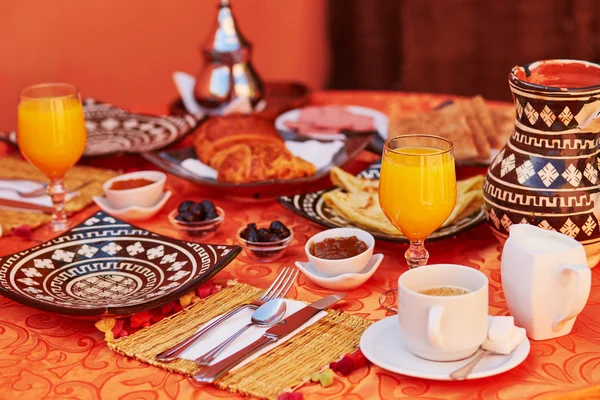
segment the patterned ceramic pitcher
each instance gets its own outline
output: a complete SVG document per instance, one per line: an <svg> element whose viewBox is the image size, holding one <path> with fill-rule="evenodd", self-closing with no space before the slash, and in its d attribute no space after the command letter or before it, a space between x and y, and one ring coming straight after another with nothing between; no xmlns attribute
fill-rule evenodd
<svg viewBox="0 0 600 400"><path fill-rule="evenodd" d="M516 119L513 135L489 167L484 185L484 199L486 215L491 229L500 240L506 240L511 224L526 223L565 234L583 243L588 259L588 266L594 267L600 260L600 65L574 60L547 60L513 68L509 76L509 83L516 109Z"/></svg>

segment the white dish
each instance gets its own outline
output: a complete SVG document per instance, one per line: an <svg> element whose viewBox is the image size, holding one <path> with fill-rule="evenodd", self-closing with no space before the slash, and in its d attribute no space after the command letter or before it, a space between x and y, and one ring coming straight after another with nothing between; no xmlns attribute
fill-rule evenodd
<svg viewBox="0 0 600 400"><path fill-rule="evenodd" d="M360 273L367 265L370 260L374 250L375 240L371 234L361 229L355 228L334 228L320 232L313 236L306 242L305 251L310 263L319 274L323 276L333 277L341 274L352 273ZM313 243L318 243L329 238L345 238L355 236L366 244L368 248L363 252L353 257L342 259L333 260L318 258L312 255L309 250Z"/></svg>
<svg viewBox="0 0 600 400"><path fill-rule="evenodd" d="M145 208L153 207L159 200L163 196L163 192L166 180L166 174L158 171L138 171L117 176L107 181L103 184L103 189L106 197L114 208L121 209L132 206L137 206ZM133 189L117 190L110 189L114 182L119 181L131 180L132 179L145 179L153 181L151 184Z"/></svg>
<svg viewBox="0 0 600 400"><path fill-rule="evenodd" d="M159 212L171 196L171 191L166 191L162 195L156 203L150 207L135 206L137 205L121 208L116 208L106 197L94 196L93 200L100 209L113 216L128 222L146 220L151 218Z"/></svg>
<svg viewBox="0 0 600 400"><path fill-rule="evenodd" d="M345 108L352 113L360 115L366 115L372 117L375 128L380 136L385 139L387 139L388 127L389 121L387 116L382 112L369 108L357 106L346 106ZM294 109L280 115L275 121L275 125L276 129L282 132L294 132L285 125L285 121L298 121L300 114L300 109ZM319 140L343 140L347 137L343 134L303 134L298 136L311 138Z"/></svg>
<svg viewBox="0 0 600 400"><path fill-rule="evenodd" d="M462 360L450 362L438 362L422 359L410 352L402 341L399 329L398 316L391 316L373 324L363 333L360 343L361 350L368 360L386 370L408 376L426 379L447 381L451 380L450 373L469 362L472 357ZM496 375L512 369L516 367L527 358L530 350L530 344L527 338L510 355L488 355L480 361L466 379L477 379Z"/></svg>
<svg viewBox="0 0 600 400"><path fill-rule="evenodd" d="M324 288L332 290L351 290L360 286L368 280L376 271L384 258L384 254L374 254L370 259L366 267L360 273L346 273L331 277L323 276L312 266L310 262L301 262L297 261L295 264L298 269L311 281Z"/></svg>

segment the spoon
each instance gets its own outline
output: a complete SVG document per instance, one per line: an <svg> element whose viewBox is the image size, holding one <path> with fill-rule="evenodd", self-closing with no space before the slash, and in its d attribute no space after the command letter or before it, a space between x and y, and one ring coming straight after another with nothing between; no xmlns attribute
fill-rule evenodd
<svg viewBox="0 0 600 400"><path fill-rule="evenodd" d="M214 348L196 359L195 361L198 365L205 366L209 365L224 349L243 333L252 326L259 326L266 327L274 325L281 321L287 309L284 299L278 298L267 302L258 308L253 314L251 318L251 322L240 329L230 337Z"/></svg>

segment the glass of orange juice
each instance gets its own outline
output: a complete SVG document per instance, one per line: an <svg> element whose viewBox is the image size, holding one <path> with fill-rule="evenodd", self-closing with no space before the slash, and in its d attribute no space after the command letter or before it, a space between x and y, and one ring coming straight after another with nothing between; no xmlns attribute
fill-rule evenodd
<svg viewBox="0 0 600 400"><path fill-rule="evenodd" d="M63 83L46 83L27 87L21 91L18 109L18 128L17 137L20 150L24 157L34 166L48 177L50 181L46 191L52 200L54 210L50 227L54 231L61 231L67 229L67 216L65 212L65 202L67 191L63 183L65 174L79 160L83 153L87 137L83 110L79 94L75 86Z"/></svg>
<svg viewBox="0 0 600 400"><path fill-rule="evenodd" d="M424 246L425 239L445 222L454 208L456 199L456 184L455 167L452 142L444 138L431 135L406 135L388 139L384 145L379 186L379 203L385 215L410 241L410 246L404 255L410 269L427 264L429 254Z"/></svg>

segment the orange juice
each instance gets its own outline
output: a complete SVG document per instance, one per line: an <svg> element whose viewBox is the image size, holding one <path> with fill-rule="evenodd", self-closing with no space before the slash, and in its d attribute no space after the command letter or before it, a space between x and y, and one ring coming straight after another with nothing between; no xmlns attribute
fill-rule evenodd
<svg viewBox="0 0 600 400"><path fill-rule="evenodd" d="M379 187L379 199L380 205L387 218L412 241L423 240L446 220L454 208L456 199L456 182L454 162L452 153L430 147L403 147L391 151L385 152L382 159L381 173Z"/></svg>
<svg viewBox="0 0 600 400"><path fill-rule="evenodd" d="M18 109L18 142L21 152L28 161L51 179L61 178L79 159L83 153L86 141L86 134L83 110L80 101L75 97L48 97L22 100Z"/></svg>

